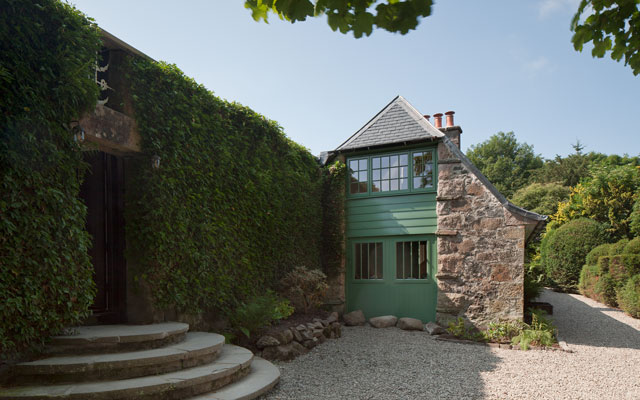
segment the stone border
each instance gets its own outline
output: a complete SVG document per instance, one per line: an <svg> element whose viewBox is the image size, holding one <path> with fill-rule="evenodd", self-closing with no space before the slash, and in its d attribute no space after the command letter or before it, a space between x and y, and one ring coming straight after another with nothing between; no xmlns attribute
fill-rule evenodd
<svg viewBox="0 0 640 400"><path fill-rule="evenodd" d="M448 334L441 334L443 335L436 336L434 340L456 343L476 345L481 346L493 348L497 348L509 350L514 350L523 351L520 346L508 344L506 343L480 342L469 340L464 339L460 339L452 335ZM569 349L565 342L558 338L559 347L551 347L533 346L529 346L529 350L554 351L560 351L564 352L573 353L573 351Z"/></svg>
<svg viewBox="0 0 640 400"><path fill-rule="evenodd" d="M261 350L257 355L269 360L289 361L307 352L316 346L323 343L328 339L336 339L341 337L342 326L338 320L338 313L334 312L326 319L315 318L312 322L305 324L301 324L295 327L285 328L260 337L255 345Z"/></svg>

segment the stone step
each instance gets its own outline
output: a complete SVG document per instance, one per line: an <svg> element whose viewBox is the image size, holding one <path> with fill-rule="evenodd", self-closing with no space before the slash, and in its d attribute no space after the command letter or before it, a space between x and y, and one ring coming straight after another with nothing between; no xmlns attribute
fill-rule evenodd
<svg viewBox="0 0 640 400"><path fill-rule="evenodd" d="M84 326L72 328L73 334L53 337L50 345L46 349L46 354L85 354L108 353L139 350L157 348L182 341L189 328L188 324L172 322L147 325L108 325Z"/></svg>
<svg viewBox="0 0 640 400"><path fill-rule="evenodd" d="M270 362L258 357L254 357L249 374L243 378L214 392L192 398L191 400L245 400L254 399L268 392L278 383L280 376L280 372L278 368Z"/></svg>
<svg viewBox="0 0 640 400"><path fill-rule="evenodd" d="M224 336L213 333L197 332L186 333L185 341L162 348L130 352L95 355L65 356L52 357L35 361L17 364L12 369L11 383L22 385L36 382L40 384L50 384L70 382L82 382L108 380L118 380L167 373L210 363L215 360L225 341Z"/></svg>
<svg viewBox="0 0 640 400"><path fill-rule="evenodd" d="M250 351L241 347L230 345L224 345L218 359L212 363L201 366L164 374L130 379L98 382L91 382L75 384L29 386L6 388L0 389L0 400L48 400L55 399L100 400L138 399L145 400L168 400L183 399L217 390L244 377L249 372L253 356Z"/></svg>

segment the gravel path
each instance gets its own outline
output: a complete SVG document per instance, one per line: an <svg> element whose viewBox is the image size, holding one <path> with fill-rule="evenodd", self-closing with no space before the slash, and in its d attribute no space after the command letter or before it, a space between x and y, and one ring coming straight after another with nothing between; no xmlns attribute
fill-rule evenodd
<svg viewBox="0 0 640 400"><path fill-rule="evenodd" d="M264 399L599 399L640 399L640 321L582 296L562 294L546 291L540 299L554 304L554 318L560 334L574 352L548 351L518 351L436 341L424 332L406 332L395 328L379 329L368 327L343 328L343 338L331 340L289 363L278 363L282 373L281 383Z"/></svg>

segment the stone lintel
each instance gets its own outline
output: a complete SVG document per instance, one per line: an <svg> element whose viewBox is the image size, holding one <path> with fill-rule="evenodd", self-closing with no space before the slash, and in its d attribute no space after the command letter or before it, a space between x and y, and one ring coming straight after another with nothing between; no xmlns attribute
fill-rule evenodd
<svg viewBox="0 0 640 400"><path fill-rule="evenodd" d="M439 229L435 231L436 236L456 236L458 235L458 231L456 230L451 230Z"/></svg>
<svg viewBox="0 0 640 400"><path fill-rule="evenodd" d="M463 196L462 194L456 194L454 195L445 195L447 196L440 195L436 197L436 201L449 201L458 200L464 197Z"/></svg>
<svg viewBox="0 0 640 400"><path fill-rule="evenodd" d="M110 153L118 154L137 153L141 151L140 144L141 140L136 128L135 120L127 115L111 109L102 105L97 105L94 111L83 116L79 122L79 126L85 131L85 140L90 143L97 145L100 150Z"/></svg>
<svg viewBox="0 0 640 400"><path fill-rule="evenodd" d="M447 159L442 159L438 160L438 164L457 164L461 163L461 160L456 158L445 158Z"/></svg>

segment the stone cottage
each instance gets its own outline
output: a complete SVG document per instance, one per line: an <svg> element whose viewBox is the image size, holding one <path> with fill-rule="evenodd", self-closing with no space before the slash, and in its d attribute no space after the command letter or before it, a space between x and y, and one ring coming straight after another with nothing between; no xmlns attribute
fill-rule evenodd
<svg viewBox="0 0 640 400"><path fill-rule="evenodd" d="M463 130L454 124L454 111L446 112L446 127L442 127L442 114L434 114L434 125L399 95L394 99L359 130L334 150L323 154L323 162L329 163L339 159L348 166L348 179L346 183L345 228L346 255L341 274L330 278L333 285L331 303L341 305L346 312L362 309L367 318L390 314L444 323L461 316L480 328L493 320L522 318L525 243L544 226L546 217L523 209L512 204L491 184L460 150L460 136Z"/></svg>

